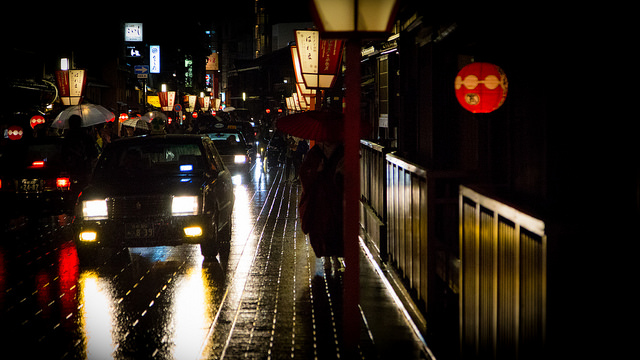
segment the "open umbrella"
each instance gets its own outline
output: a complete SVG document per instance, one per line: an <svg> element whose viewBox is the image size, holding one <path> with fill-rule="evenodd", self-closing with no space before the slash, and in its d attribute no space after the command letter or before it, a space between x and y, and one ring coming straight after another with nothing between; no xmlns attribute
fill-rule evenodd
<svg viewBox="0 0 640 360"><path fill-rule="evenodd" d="M130 118L132 119L125 120L122 124L123 126L127 126L139 129L149 130L150 128L148 123L140 118Z"/></svg>
<svg viewBox="0 0 640 360"><path fill-rule="evenodd" d="M68 119L73 115L79 115L82 119L81 127L87 127L115 120L115 115L100 105L88 104L83 104L79 105L71 106L64 110L56 117L50 127L61 129L69 129Z"/></svg>
<svg viewBox="0 0 640 360"><path fill-rule="evenodd" d="M339 142L343 141L343 129L344 117L342 113L332 111L321 110L317 111L308 111L285 116L277 120L277 128L283 132L300 138L322 142ZM366 137L370 131L370 126L361 121L361 138Z"/></svg>
<svg viewBox="0 0 640 360"><path fill-rule="evenodd" d="M154 119L158 118L162 120L166 123L167 121L167 116L163 113L159 111L151 111L146 113L140 118L143 120L149 123Z"/></svg>

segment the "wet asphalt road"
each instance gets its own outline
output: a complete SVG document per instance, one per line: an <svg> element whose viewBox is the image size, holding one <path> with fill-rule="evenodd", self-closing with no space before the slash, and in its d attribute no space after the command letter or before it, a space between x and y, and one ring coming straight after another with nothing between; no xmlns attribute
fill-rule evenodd
<svg viewBox="0 0 640 360"><path fill-rule="evenodd" d="M167 359L294 357L305 358L317 356L319 351L330 358L335 356L337 342L318 348L312 309L304 302L297 301L297 297L313 298L311 281L321 281L315 275L316 268L321 266L309 251L297 224L295 209L299 186L282 181L282 168L276 168L266 173L256 170L234 187L236 201L233 218L233 235L229 251L216 261L205 262L197 244L175 247L125 248L100 260L97 266L87 267L79 263L76 250L69 231L70 218L64 215L39 218L15 218L6 225L0 241L0 348L3 354L16 354L15 358L74 359L76 358ZM323 329L318 320L318 328L332 338L338 336L335 326ZM321 289L331 286L328 282L315 287ZM313 320L301 322L302 317Z"/></svg>

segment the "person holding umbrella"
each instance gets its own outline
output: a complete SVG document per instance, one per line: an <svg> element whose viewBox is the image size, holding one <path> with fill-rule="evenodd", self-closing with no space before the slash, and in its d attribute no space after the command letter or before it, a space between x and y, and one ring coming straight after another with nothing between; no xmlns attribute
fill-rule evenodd
<svg viewBox="0 0 640 360"><path fill-rule="evenodd" d="M329 256L336 257L343 257L343 196L344 186L343 181L344 175L343 166L344 145L339 142L321 142L315 144L307 153L300 167L300 178L302 189L299 206L302 230L309 236L309 240L317 257Z"/></svg>
<svg viewBox="0 0 640 360"><path fill-rule="evenodd" d="M62 154L63 160L67 166L69 173L82 184L86 183L94 162L97 158L99 153L97 145L92 136L83 130L82 126L82 118L78 115L71 115L68 120L69 127L65 134L62 149Z"/></svg>
<svg viewBox="0 0 640 360"><path fill-rule="evenodd" d="M315 145L308 151L302 162L299 175L302 187L302 193L300 199L299 208L303 233L308 234L311 245L317 257L344 257L343 225L344 221L343 203L344 183L344 155L343 114L331 111L319 110L293 114L278 119L276 125L279 130L290 135L315 141ZM365 137L370 127L363 123L361 137Z"/></svg>

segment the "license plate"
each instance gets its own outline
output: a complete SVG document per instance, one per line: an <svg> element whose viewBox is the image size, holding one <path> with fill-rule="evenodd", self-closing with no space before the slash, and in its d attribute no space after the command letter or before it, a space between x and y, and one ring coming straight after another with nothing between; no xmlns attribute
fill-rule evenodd
<svg viewBox="0 0 640 360"><path fill-rule="evenodd" d="M19 191L22 192L37 192L41 191L40 184L40 180L38 179L22 179L19 186Z"/></svg>
<svg viewBox="0 0 640 360"><path fill-rule="evenodd" d="M152 224L142 223L135 223L131 224L125 224L125 238L150 238L154 236L154 228Z"/></svg>

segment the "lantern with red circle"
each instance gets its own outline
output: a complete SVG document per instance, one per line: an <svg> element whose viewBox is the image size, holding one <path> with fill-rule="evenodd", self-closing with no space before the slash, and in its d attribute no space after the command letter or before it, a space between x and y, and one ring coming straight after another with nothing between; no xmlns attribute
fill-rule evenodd
<svg viewBox="0 0 640 360"><path fill-rule="evenodd" d="M121 113L119 116L119 122L123 122L129 119L129 118L128 114L124 113Z"/></svg>
<svg viewBox="0 0 640 360"><path fill-rule="evenodd" d="M455 90L456 96L460 104L467 110L473 113L489 113L499 108L504 102L507 96L508 84L507 77L501 68L493 64L481 62L476 62L463 67L459 72L455 80Z"/></svg>
<svg viewBox="0 0 640 360"><path fill-rule="evenodd" d="M45 123L45 119L43 116L39 115L34 115L36 116L31 117L30 122L30 126L33 128L40 124L44 124Z"/></svg>
<svg viewBox="0 0 640 360"><path fill-rule="evenodd" d="M11 125L6 131L6 133L9 140L18 140L22 139L23 135L23 131L22 127L15 125Z"/></svg>

